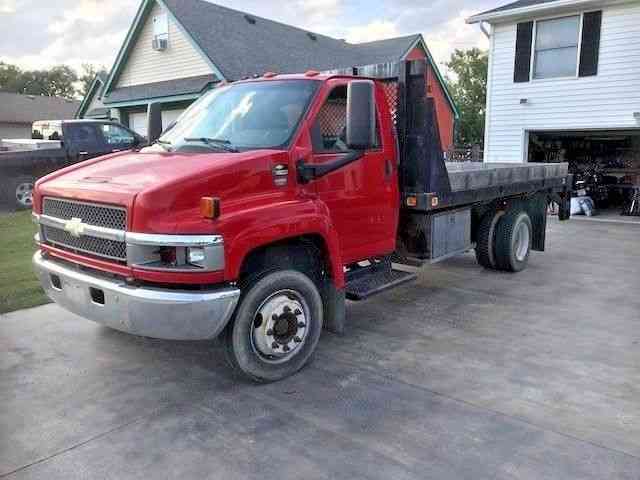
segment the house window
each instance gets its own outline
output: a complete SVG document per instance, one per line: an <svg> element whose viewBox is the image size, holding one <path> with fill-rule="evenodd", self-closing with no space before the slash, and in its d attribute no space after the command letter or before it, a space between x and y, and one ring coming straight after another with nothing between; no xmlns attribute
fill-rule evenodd
<svg viewBox="0 0 640 480"><path fill-rule="evenodd" d="M155 16L153 19L153 23L154 39L159 39L168 40L169 30L168 15L166 13Z"/></svg>
<svg viewBox="0 0 640 480"><path fill-rule="evenodd" d="M537 21L535 29L535 48L533 54L533 79L542 79L577 76L581 16L574 16Z"/></svg>

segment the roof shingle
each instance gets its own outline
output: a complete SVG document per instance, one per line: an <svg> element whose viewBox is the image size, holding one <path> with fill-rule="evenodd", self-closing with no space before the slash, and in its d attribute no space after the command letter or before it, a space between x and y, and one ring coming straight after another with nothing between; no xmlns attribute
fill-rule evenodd
<svg viewBox="0 0 640 480"><path fill-rule="evenodd" d="M4 123L19 124L29 124L39 120L47 120L70 119L74 117L76 111L80 105L79 101L56 97L25 95L7 92L0 92L0 122Z"/></svg>
<svg viewBox="0 0 640 480"><path fill-rule="evenodd" d="M201 0L165 0L165 4L189 32L194 40L229 81L270 71L281 73L299 73L311 68L323 70L397 61L420 39L420 34L361 44L351 44L341 40L310 32L288 25L248 14Z"/></svg>
<svg viewBox="0 0 640 480"><path fill-rule="evenodd" d="M115 88L102 100L106 104L128 101L143 100L148 100L172 95L179 95L196 94L200 93L210 84L219 81L215 75L203 75L199 76L133 86Z"/></svg>
<svg viewBox="0 0 640 480"><path fill-rule="evenodd" d="M540 5L557 1L558 0L517 0L517 1L483 12L474 16L486 15L496 13L504 12L515 9L528 7Z"/></svg>

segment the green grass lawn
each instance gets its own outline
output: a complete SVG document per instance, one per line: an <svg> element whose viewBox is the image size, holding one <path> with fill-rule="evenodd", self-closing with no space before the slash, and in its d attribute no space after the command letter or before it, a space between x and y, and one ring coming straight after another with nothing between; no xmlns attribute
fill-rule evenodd
<svg viewBox="0 0 640 480"><path fill-rule="evenodd" d="M37 227L32 223L30 211L15 213L0 213L0 314L47 303L48 300L33 272L31 264L31 259L35 249L33 238Z"/></svg>

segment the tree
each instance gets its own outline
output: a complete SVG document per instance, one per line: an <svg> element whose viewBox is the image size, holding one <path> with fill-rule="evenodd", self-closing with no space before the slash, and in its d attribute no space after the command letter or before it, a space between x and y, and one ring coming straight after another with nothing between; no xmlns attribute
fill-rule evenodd
<svg viewBox="0 0 640 480"><path fill-rule="evenodd" d="M476 48L466 50L456 49L452 55L450 61L446 64L449 70L454 74L455 78L448 78L451 91L460 114L460 119L456 131L456 144L465 146L484 145L484 137L486 101L488 63L488 52Z"/></svg>
<svg viewBox="0 0 640 480"><path fill-rule="evenodd" d="M86 63L82 65L82 73L79 78L80 85L81 85L78 91L79 95L84 98L87 94L97 74L105 74L108 72L104 66L97 67L92 64Z"/></svg>
<svg viewBox="0 0 640 480"><path fill-rule="evenodd" d="M23 74L20 68L14 65L7 64L3 62L0 62L0 91L4 91L16 93L20 92L23 88L22 77Z"/></svg>
<svg viewBox="0 0 640 480"><path fill-rule="evenodd" d="M63 65L54 67L49 70L42 70L24 71L16 66L4 63L0 63L0 90L16 93L31 95L58 96L71 99L75 97L77 92L74 84L78 81L78 75L72 68Z"/></svg>

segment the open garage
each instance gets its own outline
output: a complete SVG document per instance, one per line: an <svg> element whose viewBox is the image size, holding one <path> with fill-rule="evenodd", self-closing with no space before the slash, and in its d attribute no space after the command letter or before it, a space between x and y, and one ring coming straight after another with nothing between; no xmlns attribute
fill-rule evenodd
<svg viewBox="0 0 640 480"><path fill-rule="evenodd" d="M529 131L528 156L529 162L569 162L569 171L574 175L574 207L588 199L593 202L594 209L591 213L599 213L606 216L640 215L640 129L621 130L549 131Z"/></svg>

